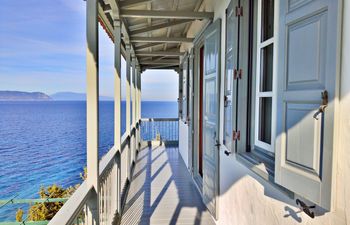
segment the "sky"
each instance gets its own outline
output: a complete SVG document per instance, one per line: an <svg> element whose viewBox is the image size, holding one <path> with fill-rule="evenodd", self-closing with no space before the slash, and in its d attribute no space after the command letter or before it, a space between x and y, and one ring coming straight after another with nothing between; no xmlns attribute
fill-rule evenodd
<svg viewBox="0 0 350 225"><path fill-rule="evenodd" d="M39 91L49 94L65 91L85 93L86 87L86 68L85 15L86 2L82 0L57 0L53 1L33 0L19 1L0 0L0 90ZM150 101L176 101L178 94L178 76L174 71L160 70L149 70L142 73L142 99ZM113 44L101 27L99 27L99 57L100 95L112 97L114 92L113 71ZM125 99L125 87L126 81L125 77L126 65L124 58L122 64L122 95Z"/></svg>

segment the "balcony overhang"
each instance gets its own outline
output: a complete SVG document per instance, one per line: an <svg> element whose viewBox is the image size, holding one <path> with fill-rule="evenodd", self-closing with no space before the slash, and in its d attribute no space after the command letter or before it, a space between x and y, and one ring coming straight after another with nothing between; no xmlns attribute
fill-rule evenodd
<svg viewBox="0 0 350 225"><path fill-rule="evenodd" d="M114 26L113 25L114 21L120 21L122 26L122 42L123 46L130 45L131 55L135 56L137 66L148 69L155 68L172 69L179 66L179 62L185 53L179 50L193 41L196 34L187 34L194 21L206 23L214 18L214 12L208 11L204 4L205 0L186 0L186 4L180 3L180 0L121 0L117 1L111 0L99 0L99 14L100 22L112 40L114 40L113 33ZM122 53L126 55L126 48L122 47Z"/></svg>

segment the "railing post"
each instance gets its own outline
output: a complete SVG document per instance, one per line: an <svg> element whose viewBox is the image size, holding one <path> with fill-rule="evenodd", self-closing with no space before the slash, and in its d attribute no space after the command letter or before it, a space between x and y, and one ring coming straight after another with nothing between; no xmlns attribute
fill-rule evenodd
<svg viewBox="0 0 350 225"><path fill-rule="evenodd" d="M115 72L114 79L114 147L119 151L121 151L121 21L115 18L113 23L114 27L114 68ZM116 162L118 165L116 181L117 181L116 187L117 191L116 199L115 200L117 204L117 209L120 214L121 208L121 175L120 160Z"/></svg>
<svg viewBox="0 0 350 225"><path fill-rule="evenodd" d="M98 105L99 93L98 70L99 63L98 46L98 9L97 0L87 0L87 32L86 30L87 40L86 72L87 78L87 99L86 103L87 107L87 169L87 182L94 186L94 190L87 202L88 209L87 210L88 219L87 224L99 224L99 205L98 194L99 188L98 177L99 173L98 152L99 130L99 110Z"/></svg>
<svg viewBox="0 0 350 225"><path fill-rule="evenodd" d="M126 76L127 80L126 89L126 133L127 133L129 137L131 137L130 127L131 125L131 113L130 109L131 103L130 105L131 95L131 85L130 64L131 64L130 60L131 50L130 43L126 43ZM130 160L131 156L130 151L130 138L129 139L129 147L127 151L126 150L127 158L126 156L127 160L126 164L127 166L126 172L127 170L127 177L130 181L131 177L129 170L130 172Z"/></svg>

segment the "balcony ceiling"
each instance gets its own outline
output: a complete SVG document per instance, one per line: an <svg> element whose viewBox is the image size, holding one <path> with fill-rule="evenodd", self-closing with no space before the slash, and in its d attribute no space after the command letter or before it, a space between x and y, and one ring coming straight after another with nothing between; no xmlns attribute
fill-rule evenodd
<svg viewBox="0 0 350 225"><path fill-rule="evenodd" d="M117 3L111 2L115 0L100 0L100 5L102 9L102 17L100 12L100 22L110 24L102 24L112 39L113 12L117 12L117 17L121 18L126 30L123 34L123 39L124 43L130 41L132 48L132 52L136 55L138 62L143 69L159 68L163 69L179 67L180 62L180 58L185 53L180 51L181 44L193 42L193 33L190 38L188 31L192 23L197 20L209 20L213 18L213 13L203 11L203 0L129 0L117 1ZM114 10L116 8L119 10Z"/></svg>

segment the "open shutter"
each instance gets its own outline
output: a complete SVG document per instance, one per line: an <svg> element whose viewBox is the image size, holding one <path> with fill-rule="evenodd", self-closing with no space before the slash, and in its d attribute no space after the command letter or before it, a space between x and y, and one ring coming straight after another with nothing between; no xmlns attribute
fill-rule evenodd
<svg viewBox="0 0 350 225"><path fill-rule="evenodd" d="M280 0L279 22L278 65L277 119L275 180L279 184L326 209L331 209L332 167L333 156L334 112L338 56L337 49L339 30L339 12L338 5L340 0L298 0ZM325 104L323 113L315 114ZM328 103L326 98L328 93Z"/></svg>
<svg viewBox="0 0 350 225"><path fill-rule="evenodd" d="M219 114L220 84L220 56L221 20L218 19L206 29L204 35L205 39L204 48L204 83L203 85L204 89L203 96L203 144L204 153L203 162L203 198L207 207L215 218L217 214L216 199L218 195L219 173L219 160L218 156L219 150L219 127L220 121Z"/></svg>
<svg viewBox="0 0 350 225"><path fill-rule="evenodd" d="M235 152L235 147L233 137L233 133L236 132L236 120L237 90L238 68L237 61L238 55L237 57L238 49L237 51L238 33L238 18L236 15L236 8L238 5L238 0L232 0L229 5L226 11L226 50L225 54L226 60L225 65L226 69L225 74L225 82L224 105L224 141L223 139L224 144L229 151Z"/></svg>

